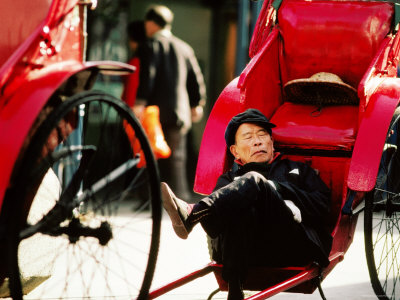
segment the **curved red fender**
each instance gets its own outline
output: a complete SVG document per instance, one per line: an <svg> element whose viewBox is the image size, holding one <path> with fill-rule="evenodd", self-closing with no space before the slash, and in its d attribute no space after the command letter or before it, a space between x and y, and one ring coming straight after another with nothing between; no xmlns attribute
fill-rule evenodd
<svg viewBox="0 0 400 300"><path fill-rule="evenodd" d="M41 76L27 82L9 99L7 104L0 110L0 165L2 174L0 177L0 207L2 204L4 193L8 186L13 167L25 138L36 117L49 98L60 85L69 77L82 69L82 64L76 61L67 63L64 62L59 64L60 70L45 73Z"/></svg>
<svg viewBox="0 0 400 300"><path fill-rule="evenodd" d="M218 178L229 166L227 166L226 147L224 136L226 126L233 116L244 110L244 103L240 101L240 89L237 88L238 78L236 78L222 91L213 108L208 119L203 135L199 153L194 186L194 191L203 194L210 194L215 186Z"/></svg>
<svg viewBox="0 0 400 300"><path fill-rule="evenodd" d="M390 124L391 119L400 99L400 79L392 78L386 78L379 86L375 92L371 97L361 122L354 148L347 181L348 187L353 190L366 192L372 190L375 185L376 178L387 132Z"/></svg>
<svg viewBox="0 0 400 300"><path fill-rule="evenodd" d="M97 68L111 72L114 70L123 70L133 71L132 66L123 63L111 62L91 62L83 63L71 60L53 64L34 73L30 74L29 78L6 103L0 110L0 165L1 169L0 184L0 207L1 207L5 191L7 189L14 165L24 141L35 119L52 94L69 78L79 72L85 70Z"/></svg>

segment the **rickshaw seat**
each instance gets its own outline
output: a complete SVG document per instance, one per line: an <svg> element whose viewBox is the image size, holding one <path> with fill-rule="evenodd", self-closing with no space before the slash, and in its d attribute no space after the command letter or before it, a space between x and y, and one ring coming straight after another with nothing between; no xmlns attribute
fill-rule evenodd
<svg viewBox="0 0 400 300"><path fill-rule="evenodd" d="M286 102L275 112L270 121L278 126L273 131L273 135L276 146L283 148L294 148L326 150L330 150L351 151L355 141L357 131L358 115L358 106L350 105L341 105L329 106L319 109L313 105L306 105Z"/></svg>
<svg viewBox="0 0 400 300"><path fill-rule="evenodd" d="M278 18L282 40L280 55L281 75L282 85L293 79L307 78L318 72L328 72L336 74L345 82L356 88L376 55L383 40L389 32L391 27L393 10L392 5L387 3L365 2L339 2L321 1L311 2L289 0L284 1L279 11ZM318 106L299 103L297 99L287 99L282 94L283 105L279 106L272 116L271 121L276 124L277 128L273 130L276 143L280 146L286 148L351 151L354 145L358 128L359 106L355 105L345 105L345 99L336 105L326 105Z"/></svg>

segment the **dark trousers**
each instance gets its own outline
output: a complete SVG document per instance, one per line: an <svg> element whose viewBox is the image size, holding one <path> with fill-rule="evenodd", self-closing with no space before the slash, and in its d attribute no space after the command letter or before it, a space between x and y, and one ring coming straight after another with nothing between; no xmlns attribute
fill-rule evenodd
<svg viewBox="0 0 400 300"><path fill-rule="evenodd" d="M285 204L281 197L262 175L256 172L249 172L228 185L218 190L202 200L202 205L206 204L211 210L212 214L201 222L204 229L213 237L217 236L213 241L213 259L223 264L223 278L228 281L240 276L242 281L249 266L274 266L278 267L289 266L299 266L304 265L313 260L314 245L309 241L302 225L294 221L292 212Z"/></svg>
<svg viewBox="0 0 400 300"><path fill-rule="evenodd" d="M165 139L171 150L171 156L166 159L160 159L158 162L161 180L167 182L178 197L184 199L190 199L190 194L188 186L187 172L186 168L187 158L187 133L180 128L173 126L167 127L163 126L163 130Z"/></svg>

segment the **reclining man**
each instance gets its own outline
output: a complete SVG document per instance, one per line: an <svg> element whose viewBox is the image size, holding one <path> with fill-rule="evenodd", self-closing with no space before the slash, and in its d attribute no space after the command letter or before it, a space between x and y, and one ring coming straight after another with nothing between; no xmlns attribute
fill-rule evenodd
<svg viewBox="0 0 400 300"><path fill-rule="evenodd" d="M198 222L213 240L213 260L224 265L222 275L229 285L228 300L244 299L241 284L245 278L247 267L252 266L269 266L274 267L301 266L314 261L323 267L329 264L328 256L331 248L332 238L325 228L325 224L330 208L330 191L314 170L303 163L281 158L280 154L274 152L272 133L273 124L257 109L249 109L232 118L225 131L226 145L236 160L232 169L219 177L214 192L195 204L190 204L176 197L167 184L162 183L163 204L171 219L176 234L184 240Z"/></svg>

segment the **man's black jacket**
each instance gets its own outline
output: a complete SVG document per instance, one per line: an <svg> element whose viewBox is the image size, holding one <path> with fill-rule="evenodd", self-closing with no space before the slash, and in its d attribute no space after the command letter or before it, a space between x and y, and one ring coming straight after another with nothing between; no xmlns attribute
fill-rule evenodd
<svg viewBox="0 0 400 300"><path fill-rule="evenodd" d="M283 200L292 200L301 212L302 220L301 224L310 240L317 245L320 251L318 261L324 266L329 263L328 257L332 243L332 236L327 232L326 227L331 205L331 195L329 189L317 174L315 170L301 162L292 161L288 159L282 159L279 155L270 164L266 163L249 163L243 166L235 165L230 171L220 176L217 182L215 189L216 190L228 184L233 181L235 177L240 176L250 171L256 171L261 174L267 179L273 181L277 189Z"/></svg>
<svg viewBox="0 0 400 300"><path fill-rule="evenodd" d="M158 105L160 109L160 120L163 127L169 127L190 128L191 124L191 108L195 107L200 104L205 105L200 101L205 101L206 97L204 79L193 50L190 45L175 36L170 31L162 30L155 34L153 38L149 39L147 43L142 46L139 56L140 60L140 74L139 85L137 93L137 101L145 101L147 105Z"/></svg>

